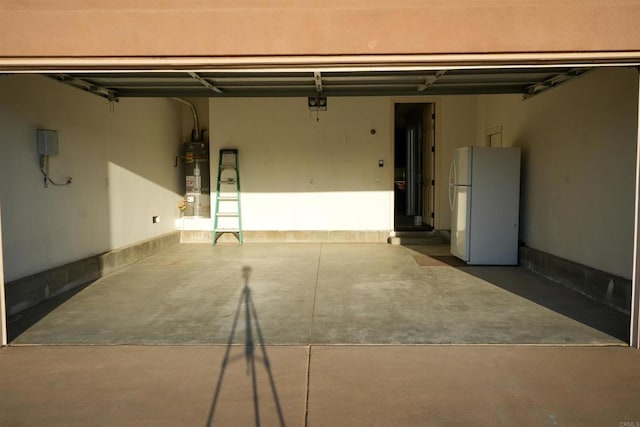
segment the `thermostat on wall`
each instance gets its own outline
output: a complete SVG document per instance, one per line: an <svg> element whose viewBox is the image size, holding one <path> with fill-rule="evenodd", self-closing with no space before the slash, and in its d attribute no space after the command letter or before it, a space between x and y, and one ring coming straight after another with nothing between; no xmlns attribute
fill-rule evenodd
<svg viewBox="0 0 640 427"><path fill-rule="evenodd" d="M42 129L37 129L37 138L38 154L46 156L58 155L58 131L54 130Z"/></svg>

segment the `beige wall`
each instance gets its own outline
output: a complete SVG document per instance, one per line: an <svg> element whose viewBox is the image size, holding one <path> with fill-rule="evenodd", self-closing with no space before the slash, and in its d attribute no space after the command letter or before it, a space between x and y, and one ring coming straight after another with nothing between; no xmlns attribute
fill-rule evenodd
<svg viewBox="0 0 640 427"><path fill-rule="evenodd" d="M502 52L603 52L640 50L640 3L636 0L603 1L599 0L540 0L524 2L520 0L433 0L429 1L399 0L391 2L387 0L325 0L316 2L293 0L228 0L209 2L198 0L122 0L100 1L74 0L3 0L0 4L0 57L167 56L317 55L497 53Z"/></svg>
<svg viewBox="0 0 640 427"><path fill-rule="evenodd" d="M449 173L453 152L456 148L474 145L475 141L476 116L477 112L477 96L448 96L442 97L441 108L439 114L440 119L438 123L440 129L437 133L438 140L436 150L436 208L435 229L449 230L451 226L451 212L449 198Z"/></svg>
<svg viewBox="0 0 640 427"><path fill-rule="evenodd" d="M402 98L372 97L328 98L328 111L316 114L308 111L305 98L258 98L212 99L210 110L213 177L217 172L217 152L222 147L238 147L240 151L244 229L250 230L393 230L393 102L434 102L437 106L437 171L436 229L447 229L450 225L450 211L448 199L448 168L453 148L474 144L476 124L476 96L446 96L435 98ZM385 160L385 168L378 168L378 160ZM376 129L376 135L370 135L371 128Z"/></svg>
<svg viewBox="0 0 640 427"><path fill-rule="evenodd" d="M530 247L611 273L630 278L632 269L635 157L637 132L638 84L637 69L600 69L556 89L523 102L519 96L487 96L482 98L478 115L483 126L478 135L495 126L503 125L503 144L519 146L523 149L521 220L521 239Z"/></svg>
<svg viewBox="0 0 640 427"><path fill-rule="evenodd" d="M5 280L9 281L59 265L152 237L173 230L177 208L179 179L173 161L179 147L181 124L179 105L164 99L124 99L112 105L103 99L40 76L14 75L0 77L0 198L2 202L2 230ZM44 188L36 147L36 128L59 129L59 155L50 157L50 171L53 178L64 181L65 176L74 177L70 186ZM152 215L160 216L161 223L152 224Z"/></svg>
<svg viewBox="0 0 640 427"><path fill-rule="evenodd" d="M199 125L199 131L206 129L203 141L208 140L209 122L209 98L181 98L193 104L197 114ZM192 131L194 127L193 114L191 109L188 105L179 103L182 115L182 142L186 142L191 140Z"/></svg>
<svg viewBox="0 0 640 427"><path fill-rule="evenodd" d="M241 172L243 224L245 230L389 230L392 226L391 208L393 171L391 141L393 137L390 118L390 102L388 98L328 98L328 111L315 113L308 110L306 98L237 98L233 99L211 99L210 110L213 176L217 173L217 157L219 148L238 148ZM379 159L386 163L383 168L378 167Z"/></svg>

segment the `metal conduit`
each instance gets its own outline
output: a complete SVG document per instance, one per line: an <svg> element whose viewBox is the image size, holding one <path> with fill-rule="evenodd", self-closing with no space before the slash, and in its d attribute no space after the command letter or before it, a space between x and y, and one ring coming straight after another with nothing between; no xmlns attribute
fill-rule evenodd
<svg viewBox="0 0 640 427"><path fill-rule="evenodd" d="M192 133L192 137L193 141L200 141L201 137L199 127L199 123L197 113L194 104L182 98L172 97L171 99L186 105L190 107L192 112L194 124L194 130Z"/></svg>

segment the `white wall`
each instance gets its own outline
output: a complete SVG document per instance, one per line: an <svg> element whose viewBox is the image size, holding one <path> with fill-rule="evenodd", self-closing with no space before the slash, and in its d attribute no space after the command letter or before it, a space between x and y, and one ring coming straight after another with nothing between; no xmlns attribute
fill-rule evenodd
<svg viewBox="0 0 640 427"><path fill-rule="evenodd" d="M238 148L241 172L243 225L245 230L388 230L392 228L391 204L393 193L392 135L390 113L390 102L388 98L329 98L327 111L317 113L308 111L307 98L258 98L212 99L210 106L212 165L212 176L216 177L218 150L223 147ZM384 167L378 167L378 160L384 160Z"/></svg>
<svg viewBox="0 0 640 427"><path fill-rule="evenodd" d="M437 130L436 165L436 206L435 229L449 230L451 226L451 212L449 200L449 173L453 152L456 148L474 145L476 141L476 130L477 96L446 96L441 98L441 107L438 113L439 121Z"/></svg>
<svg viewBox="0 0 640 427"><path fill-rule="evenodd" d="M5 279L9 281L56 266L174 230L174 219L177 215L176 203L180 200L178 169L172 166L181 142L181 116L179 104L165 99L123 99L111 106L106 100L41 76L11 75L0 77L0 197L3 209L2 215ZM59 129L59 155L50 157L51 178L63 181L66 176L74 177L70 186L44 188L39 166L35 137L37 128ZM162 222L152 225L152 215L159 215Z"/></svg>
<svg viewBox="0 0 640 427"><path fill-rule="evenodd" d="M449 165L453 148L474 144L476 125L476 96L447 96L435 98L341 97L328 99L328 111L317 114L308 111L306 98L266 98L212 99L210 106L212 157L212 178L217 174L217 152L222 147L236 147L240 149L241 176L243 195L243 226L248 230L393 230L393 102L435 102L437 106L436 229L450 228L450 211L447 192ZM385 160L384 168L378 168L378 160ZM372 128L377 129L374 136L369 132Z"/></svg>
<svg viewBox="0 0 640 427"><path fill-rule="evenodd" d="M553 90L523 102L519 95L485 96L479 104L478 117L484 128L479 134L490 128L503 125L503 144L523 147L521 218L521 239L530 247L611 273L630 278L632 269L635 157L637 130L638 81L636 69L600 69Z"/></svg>
<svg viewBox="0 0 640 427"><path fill-rule="evenodd" d="M199 131L206 130L203 140L207 140L209 133L209 98L181 98L193 104L197 114L199 125ZM191 136L194 125L193 114L191 109L187 104L179 103L181 109L182 127L182 137L181 142L191 141Z"/></svg>

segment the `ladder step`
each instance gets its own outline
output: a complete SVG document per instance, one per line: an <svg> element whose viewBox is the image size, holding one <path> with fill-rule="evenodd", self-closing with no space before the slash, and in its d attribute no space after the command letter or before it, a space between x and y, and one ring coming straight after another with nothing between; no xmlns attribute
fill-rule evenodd
<svg viewBox="0 0 640 427"><path fill-rule="evenodd" d="M213 231L213 244L215 245L221 234L226 233L234 233L242 246L243 238L241 212L239 163L238 162L238 148L222 148L219 153L217 184ZM232 226L232 228L218 228L218 220L221 218L232 218L231 224L225 224L226 227ZM226 203L225 208L220 213L220 202ZM223 173L225 170L230 170L234 172ZM232 186L226 187L221 192L221 186ZM235 206L228 206L231 202ZM232 212L224 212L224 210L229 210Z"/></svg>

